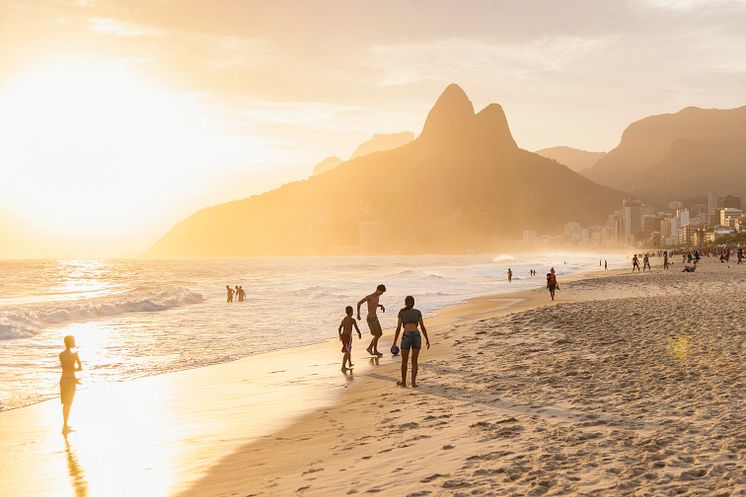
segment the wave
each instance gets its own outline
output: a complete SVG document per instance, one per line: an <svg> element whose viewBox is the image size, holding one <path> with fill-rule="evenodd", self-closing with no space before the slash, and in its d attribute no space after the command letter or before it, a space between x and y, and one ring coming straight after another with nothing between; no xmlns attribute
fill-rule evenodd
<svg viewBox="0 0 746 497"><path fill-rule="evenodd" d="M424 278L436 280L444 279L444 277L440 275L434 273L430 273L423 271L411 269L399 271L398 272L387 275L386 278L411 277Z"/></svg>
<svg viewBox="0 0 746 497"><path fill-rule="evenodd" d="M515 259L514 257L508 254L501 254L492 258L492 262L501 262L514 261Z"/></svg>
<svg viewBox="0 0 746 497"><path fill-rule="evenodd" d="M72 300L54 303L17 305L4 308L0 319L0 340L29 337L50 326L110 317L131 313L148 312L158 312L203 302L204 296L185 287L170 285L159 285L157 286L144 286L129 292L99 298Z"/></svg>

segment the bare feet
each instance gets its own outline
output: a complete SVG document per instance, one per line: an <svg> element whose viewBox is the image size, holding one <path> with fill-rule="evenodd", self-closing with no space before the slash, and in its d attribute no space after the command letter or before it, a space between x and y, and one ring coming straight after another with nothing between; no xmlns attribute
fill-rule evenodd
<svg viewBox="0 0 746 497"><path fill-rule="evenodd" d="M347 368L343 366L341 368L341 372L345 373L347 370Z"/></svg>
<svg viewBox="0 0 746 497"><path fill-rule="evenodd" d="M406 383L402 381L398 381L396 382L397 386L404 388L405 386L406 388Z"/></svg>
<svg viewBox="0 0 746 497"><path fill-rule="evenodd" d="M374 356L375 354L377 357L381 357L385 354L379 352L375 352Z"/></svg>
<svg viewBox="0 0 746 497"><path fill-rule="evenodd" d="M368 347L366 350L371 356L375 355L372 349L372 347Z"/></svg>
<svg viewBox="0 0 746 497"><path fill-rule="evenodd" d="M417 388L418 385L414 382L411 384L412 388Z"/></svg>

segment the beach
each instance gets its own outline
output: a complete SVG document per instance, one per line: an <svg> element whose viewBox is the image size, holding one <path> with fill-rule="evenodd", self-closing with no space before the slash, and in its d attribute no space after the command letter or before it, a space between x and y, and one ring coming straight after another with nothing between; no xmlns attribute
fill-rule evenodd
<svg viewBox="0 0 746 497"><path fill-rule="evenodd" d="M339 344L335 341L275 352L223 364L97 387L80 392L72 413L78 427L66 444L58 431L58 403L51 401L0 413L0 473L4 496L101 495L255 496L379 494L397 496L508 495L746 495L746 425L743 370L746 341L740 311L746 302L746 269L704 259L696 273L681 273L679 264L664 273L653 260L654 273L630 274L624 270L585 274L560 280L557 302L551 302L545 289L530 289L506 295L481 297L444 309L427 321L433 348L422 352L418 389L396 387L399 363L387 353L379 362L365 357L363 341L354 340L354 376L339 373ZM383 347L390 345L391 330L384 331ZM34 465L34 475L28 474L19 468Z"/></svg>
<svg viewBox="0 0 746 497"><path fill-rule="evenodd" d="M308 414L283 430L243 447L240 451L224 459L183 496L239 495L252 496L380 494L390 496L543 495L677 495L746 496L746 415L743 410L746 391L743 374L746 337L740 315L746 301L746 269L704 260L695 274L682 273L678 264L671 271L639 274L594 275L563 285L553 306L541 289L521 294L523 313L514 307L495 311L492 316L431 326L433 349L423 352L418 389L397 389L398 363L380 367L343 395L334 407Z"/></svg>

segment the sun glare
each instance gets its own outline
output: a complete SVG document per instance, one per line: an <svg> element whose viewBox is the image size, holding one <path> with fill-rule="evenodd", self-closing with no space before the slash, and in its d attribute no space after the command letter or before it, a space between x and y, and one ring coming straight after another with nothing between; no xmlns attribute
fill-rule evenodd
<svg viewBox="0 0 746 497"><path fill-rule="evenodd" d="M151 208L162 207L153 203L162 194L156 189L180 183L173 169L161 166L171 164L178 159L180 146L199 136L201 123L189 113L190 109L184 98L160 88L139 75L115 65L90 62L66 62L50 64L32 71L0 88L0 132L7 144L0 153L3 181L14 186L13 191L4 192L3 206L25 222L71 236L95 233L100 236L130 228L147 216Z"/></svg>

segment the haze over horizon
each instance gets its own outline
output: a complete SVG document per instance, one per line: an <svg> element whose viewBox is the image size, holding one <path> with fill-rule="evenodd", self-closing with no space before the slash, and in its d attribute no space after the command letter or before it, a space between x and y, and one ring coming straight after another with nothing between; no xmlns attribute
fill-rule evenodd
<svg viewBox="0 0 746 497"><path fill-rule="evenodd" d="M727 108L742 106L746 87L746 2L697 0L531 2L387 2L261 3L257 2L35 1L7 0L0 5L0 224L4 234L0 257L117 256L140 254L176 222L202 207L249 196L310 175L313 164L330 155L349 156L356 146L376 133L412 131L418 134L427 111L448 83L460 84L479 109L496 100L503 107L518 146L528 150L563 145L604 152L616 146L626 125L645 116L679 111L682 107Z"/></svg>

